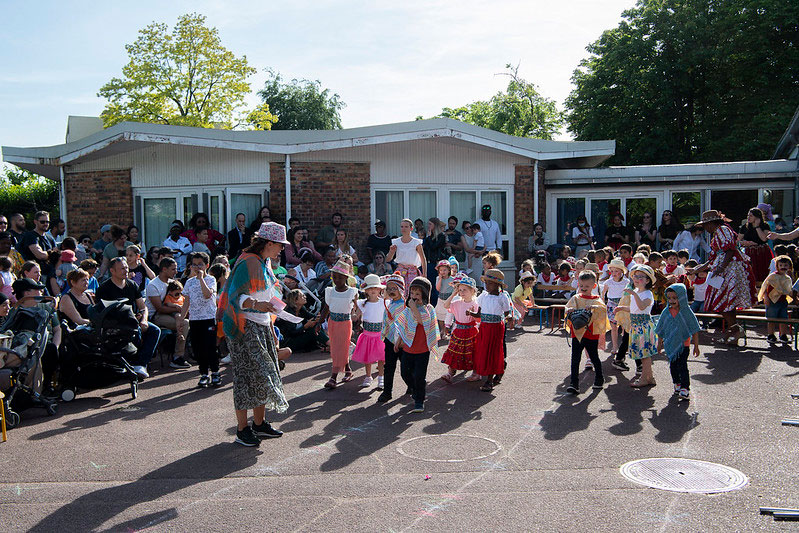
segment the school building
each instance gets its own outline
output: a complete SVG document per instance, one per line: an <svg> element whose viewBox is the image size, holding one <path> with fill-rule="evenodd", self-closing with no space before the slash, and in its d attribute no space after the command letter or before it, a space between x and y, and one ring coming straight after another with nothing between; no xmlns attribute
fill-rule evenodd
<svg viewBox="0 0 799 533"><path fill-rule="evenodd" d="M69 117L65 144L46 147L2 147L4 161L61 182L61 210L71 236L85 232L94 235L104 223L138 224L147 245L163 242L173 218L187 221L196 211L208 212L213 227L225 232L233 227L235 214L243 211L251 221L262 205L270 206L274 220L283 221L294 215L313 231L328 223L332 212L341 211L355 247L363 246L376 218L386 220L390 234L399 234L399 219L457 216L461 220L474 221L484 203L492 205L493 217L503 228L504 267L513 273L515 264L527 257L526 244L534 223L539 220L558 241L577 214L586 214L601 239L609 213L619 211L634 225L643 211L671 209L685 222L696 220L704 209L719 208L736 221L744 217L748 208L763 200L790 223L797 210L799 115L797 111L771 161L596 168L615 152L615 141L550 141L516 137L449 119L434 119L340 130L316 131L234 131L127 122L103 129L97 117Z"/></svg>

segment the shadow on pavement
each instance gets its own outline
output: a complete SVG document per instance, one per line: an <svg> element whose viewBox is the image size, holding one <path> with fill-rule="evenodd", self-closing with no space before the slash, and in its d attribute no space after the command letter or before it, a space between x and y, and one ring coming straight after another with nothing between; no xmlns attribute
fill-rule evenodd
<svg viewBox="0 0 799 533"><path fill-rule="evenodd" d="M98 490L82 496L67 504L50 514L33 527L30 531L45 533L64 530L93 531L101 529L104 523L131 508L142 503L149 502L207 480L219 479L257 464L257 456L262 453L256 448L245 449L232 443L220 443L195 453L148 473L139 479L123 485ZM114 527L114 530L133 531L153 527L178 517L178 509L171 509L142 516Z"/></svg>
<svg viewBox="0 0 799 533"><path fill-rule="evenodd" d="M690 431L699 425L698 418L698 413L694 412L690 408L690 402L681 402L676 396L672 396L669 400L667 405L658 412L654 409L651 409L652 415L650 422L658 431L654 438L659 442L666 443L674 443L678 442Z"/></svg>
<svg viewBox="0 0 799 533"><path fill-rule="evenodd" d="M691 379L706 384L718 384L735 382L757 371L763 359L763 354L732 347L720 347L704 354L706 362L705 369L707 373L691 372ZM693 362L703 360L690 357L689 362L689 369Z"/></svg>

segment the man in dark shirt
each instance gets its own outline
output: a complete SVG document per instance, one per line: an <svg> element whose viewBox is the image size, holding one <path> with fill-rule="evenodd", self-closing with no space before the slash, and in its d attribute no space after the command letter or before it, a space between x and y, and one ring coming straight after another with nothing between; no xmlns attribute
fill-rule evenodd
<svg viewBox="0 0 799 533"><path fill-rule="evenodd" d="M34 216L34 229L23 234L21 242L18 246L18 250L22 256L27 261L37 261L41 265L45 264L48 258L47 252L56 247L54 240L47 233L50 221L49 213L45 211L39 211Z"/></svg>
<svg viewBox="0 0 799 533"><path fill-rule="evenodd" d="M27 231L25 219L23 215L19 213L14 213L9 218L9 226L8 230L12 237L15 249L21 242L23 234Z"/></svg>
<svg viewBox="0 0 799 533"><path fill-rule="evenodd" d="M377 251L381 251L387 256L391 246L391 237L386 234L386 223L378 218L375 223L376 232L368 237L366 248L369 255L369 262L374 261L374 255Z"/></svg>
<svg viewBox="0 0 799 533"><path fill-rule="evenodd" d="M96 300L126 300L133 308L139 321L138 351L133 366L134 371L142 378L149 377L146 367L153 356L160 337L160 328L154 324L148 321L148 310L141 292L138 286L128 278L129 270L128 264L124 257L117 257L110 260L109 267L110 278L101 284L96 291Z"/></svg>
<svg viewBox="0 0 799 533"><path fill-rule="evenodd" d="M448 220L448 226L444 233L445 233L447 240L445 247L446 253L456 257L461 262L465 261L465 256L463 252L462 240L463 234L457 229L458 223L458 218L454 216L450 216Z"/></svg>
<svg viewBox="0 0 799 533"><path fill-rule="evenodd" d="M246 215L243 213L238 213L235 218L236 227L227 233L228 255L231 259L235 259L241 250L249 246L252 236L252 232L246 224Z"/></svg>

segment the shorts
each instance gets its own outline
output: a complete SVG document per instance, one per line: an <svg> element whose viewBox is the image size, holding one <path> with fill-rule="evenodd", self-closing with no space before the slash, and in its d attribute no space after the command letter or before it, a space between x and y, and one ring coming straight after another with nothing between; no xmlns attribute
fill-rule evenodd
<svg viewBox="0 0 799 533"><path fill-rule="evenodd" d="M783 301L782 302L772 303L766 307L766 311L765 316L768 318L775 318L788 319L788 306L787 302Z"/></svg>

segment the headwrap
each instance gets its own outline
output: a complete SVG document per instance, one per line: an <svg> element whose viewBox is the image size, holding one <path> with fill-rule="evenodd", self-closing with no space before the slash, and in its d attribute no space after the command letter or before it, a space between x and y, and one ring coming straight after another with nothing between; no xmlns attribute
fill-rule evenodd
<svg viewBox="0 0 799 533"><path fill-rule="evenodd" d="M661 314L657 323L655 332L662 341L669 361L675 360L681 353L685 340L690 338L701 329L696 317L690 308L687 296L687 289L683 283L675 283L667 288L666 291L673 291L677 294L679 302L679 311L676 316L672 316L668 304Z"/></svg>
<svg viewBox="0 0 799 533"><path fill-rule="evenodd" d="M268 286L279 288L279 282L272 271L270 260L262 261L260 257L251 253L244 252L239 257L227 282L220 298L220 306L224 309L223 326L225 336L236 337L243 335L246 321L245 311L239 307L240 296L266 290ZM246 312L255 312L248 309Z"/></svg>

